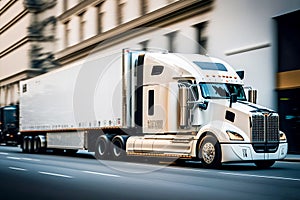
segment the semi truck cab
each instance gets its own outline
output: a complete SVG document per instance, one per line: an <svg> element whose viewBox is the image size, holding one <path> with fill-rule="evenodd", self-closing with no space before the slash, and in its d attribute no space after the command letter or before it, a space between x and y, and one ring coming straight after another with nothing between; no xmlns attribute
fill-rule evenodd
<svg viewBox="0 0 300 200"><path fill-rule="evenodd" d="M245 161L253 162L260 167L269 167L277 160L283 159L287 153L287 141L284 133L279 130L279 118L276 112L248 101L244 92L243 75L239 74L228 64L221 60L203 55L191 54L148 53L142 54L144 63L134 66L144 73L135 73L143 77L142 84L136 85L142 93L142 124L143 136L134 136L127 139L127 153L134 155L157 155L178 156L182 158L199 158L206 167L218 167L222 162Z"/></svg>
<svg viewBox="0 0 300 200"><path fill-rule="evenodd" d="M4 143L8 145L15 145L19 144L19 135L20 137L19 130L19 121L18 110L18 106L5 106L0 108L0 142Z"/></svg>

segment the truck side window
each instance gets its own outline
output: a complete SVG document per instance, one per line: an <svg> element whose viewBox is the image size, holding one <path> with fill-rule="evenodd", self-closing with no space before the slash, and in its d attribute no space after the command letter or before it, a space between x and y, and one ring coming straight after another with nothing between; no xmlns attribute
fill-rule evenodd
<svg viewBox="0 0 300 200"><path fill-rule="evenodd" d="M152 76L157 75L163 74L162 73L164 69L164 66L156 65L157 66L153 66L151 74Z"/></svg>
<svg viewBox="0 0 300 200"><path fill-rule="evenodd" d="M154 90L149 90L148 93L148 115L154 115Z"/></svg>

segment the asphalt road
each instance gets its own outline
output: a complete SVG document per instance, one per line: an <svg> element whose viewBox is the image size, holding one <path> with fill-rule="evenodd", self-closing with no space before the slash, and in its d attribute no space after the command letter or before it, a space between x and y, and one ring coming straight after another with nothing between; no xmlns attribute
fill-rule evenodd
<svg viewBox="0 0 300 200"><path fill-rule="evenodd" d="M202 168L201 163L188 163L184 166L178 165L173 165L166 161L160 162L148 161L143 158L129 162L109 161L98 161L90 154L84 152L78 153L74 156L56 155L51 153L41 154L22 154L20 148L0 146L0 200L11 199L41 199L43 200L50 199L143 199L249 199L253 200L264 199L300 199L300 162L277 162L272 168L265 170L260 170L251 164L225 164L221 170L210 170Z"/></svg>

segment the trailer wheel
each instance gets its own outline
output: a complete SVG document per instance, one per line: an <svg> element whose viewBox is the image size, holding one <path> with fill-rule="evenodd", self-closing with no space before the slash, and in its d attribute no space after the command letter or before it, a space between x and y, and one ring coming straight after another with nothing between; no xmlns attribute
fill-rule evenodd
<svg viewBox="0 0 300 200"><path fill-rule="evenodd" d="M24 153L32 153L33 151L32 152L33 147L33 143L32 138L31 136L24 136L23 141L23 148L22 148Z"/></svg>
<svg viewBox="0 0 300 200"><path fill-rule="evenodd" d="M219 143L216 138L210 135L206 135L201 141L199 145L198 152L198 157L201 161L202 165L206 168L217 168L221 167L221 148Z"/></svg>
<svg viewBox="0 0 300 200"><path fill-rule="evenodd" d="M29 149L28 146L28 136L24 136L22 142L22 152L24 153L28 153L29 152L28 149Z"/></svg>
<svg viewBox="0 0 300 200"><path fill-rule="evenodd" d="M95 155L96 159L106 159L108 158L109 146L109 140L106 135L103 135L99 136L96 142Z"/></svg>
<svg viewBox="0 0 300 200"><path fill-rule="evenodd" d="M111 148L112 152L113 158L117 160L124 159L126 154L126 141L128 137L126 136L122 136L118 135L114 137L112 141L112 150Z"/></svg>
<svg viewBox="0 0 300 200"><path fill-rule="evenodd" d="M39 137L37 136L35 136L33 140L33 149L32 147L33 153L40 153L41 151L41 142Z"/></svg>
<svg viewBox="0 0 300 200"><path fill-rule="evenodd" d="M271 167L275 162L276 161L270 160L262 160L260 161L255 161L255 166L256 164L257 168L262 169L266 169Z"/></svg>

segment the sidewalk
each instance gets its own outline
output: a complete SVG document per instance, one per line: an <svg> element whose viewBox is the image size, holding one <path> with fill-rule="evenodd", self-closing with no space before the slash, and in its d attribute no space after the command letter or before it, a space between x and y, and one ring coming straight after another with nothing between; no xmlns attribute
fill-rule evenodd
<svg viewBox="0 0 300 200"><path fill-rule="evenodd" d="M284 161L295 162L300 162L300 154L287 154L286 159L285 157Z"/></svg>

